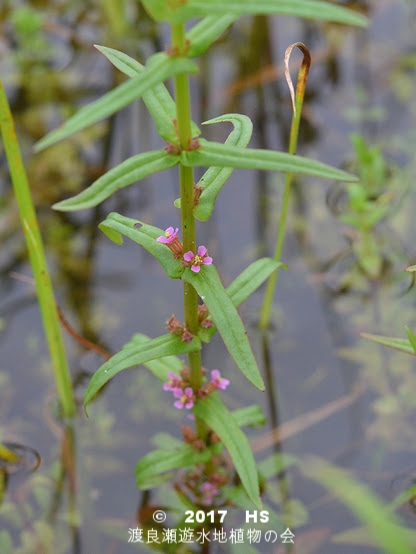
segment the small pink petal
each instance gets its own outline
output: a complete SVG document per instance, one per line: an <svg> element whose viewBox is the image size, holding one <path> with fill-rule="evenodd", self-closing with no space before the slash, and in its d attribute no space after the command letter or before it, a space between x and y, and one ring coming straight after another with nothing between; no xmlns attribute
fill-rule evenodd
<svg viewBox="0 0 416 554"><path fill-rule="evenodd" d="M213 257L207 256L203 258L202 263L206 265L208 265L212 264L213 259L211 258Z"/></svg>
<svg viewBox="0 0 416 554"><path fill-rule="evenodd" d="M215 369L211 371L211 381L214 386L219 389L224 390L227 388L230 383L229 379L222 378L219 370Z"/></svg>
<svg viewBox="0 0 416 554"><path fill-rule="evenodd" d="M222 377L221 376L220 371L217 369L215 369L211 371L211 376L212 380L217 380Z"/></svg>
<svg viewBox="0 0 416 554"><path fill-rule="evenodd" d="M192 265L191 268L192 271L196 273L199 273L200 271L200 266L198 265Z"/></svg>
<svg viewBox="0 0 416 554"><path fill-rule="evenodd" d="M187 251L183 256L184 260L188 262L191 262L193 260L194 256L193 252L191 251Z"/></svg>
<svg viewBox="0 0 416 554"><path fill-rule="evenodd" d="M202 257L206 255L207 251L206 247L202 245L200 247L199 245L197 252L198 256Z"/></svg>

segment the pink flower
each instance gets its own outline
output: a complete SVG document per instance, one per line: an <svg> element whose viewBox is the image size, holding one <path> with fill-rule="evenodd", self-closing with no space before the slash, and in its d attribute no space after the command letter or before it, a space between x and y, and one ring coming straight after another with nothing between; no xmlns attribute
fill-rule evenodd
<svg viewBox="0 0 416 554"><path fill-rule="evenodd" d="M219 369L215 369L211 371L211 380L212 386L213 384L216 389L220 389L225 390L230 383L229 379L222 378Z"/></svg>
<svg viewBox="0 0 416 554"><path fill-rule="evenodd" d="M168 227L165 231L165 232L163 236L159 236L156 240L157 241L168 245L172 243L177 237L179 229L177 227L174 231L173 227Z"/></svg>
<svg viewBox="0 0 416 554"><path fill-rule="evenodd" d="M182 409L184 407L189 410L194 406L194 396L192 387L187 387L184 391L177 389L173 390L173 394L175 398L178 398L178 400L174 402L174 406L178 409Z"/></svg>
<svg viewBox="0 0 416 554"><path fill-rule="evenodd" d="M220 491L211 483L207 481L202 486L201 484L200 490L203 494L205 503L207 504L211 504L213 500L213 496L220 494Z"/></svg>
<svg viewBox="0 0 416 554"><path fill-rule="evenodd" d="M186 252L183 257L186 262L191 263L191 270L197 274L200 270L200 265L208 265L212 264L212 257L208 256L207 250L205 246L202 245L198 247L196 256L192 251Z"/></svg>
<svg viewBox="0 0 416 554"><path fill-rule="evenodd" d="M180 388L181 382L182 382L180 378L176 376L173 372L169 372L168 374L168 378L169 380L163 384L163 389L166 391L172 391L179 390L182 394L182 389Z"/></svg>

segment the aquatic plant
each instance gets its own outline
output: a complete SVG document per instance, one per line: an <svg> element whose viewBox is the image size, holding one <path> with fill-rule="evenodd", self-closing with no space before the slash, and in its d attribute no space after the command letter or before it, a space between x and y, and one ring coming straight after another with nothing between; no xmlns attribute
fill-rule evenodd
<svg viewBox="0 0 416 554"><path fill-rule="evenodd" d="M152 174L177 166L179 170L179 198L174 205L180 209L180 231L167 221L165 230L117 213L110 213L99 227L114 243L121 244L124 236L143 247L159 262L169 278L182 280L184 291L184 322L172 317L167 323L167 333L155 339L138 333L95 372L84 395L85 408L109 380L122 370L142 364L162 382L164 391L173 393L175 408L192 412L196 427L184 429L184 443L165 437L162 447L144 457L137 465L136 482L140 489L147 490L169 478L172 472L181 469L185 471L182 483L177 487L196 503L224 502L219 493L232 482L235 470L241 484L235 487L257 507L261 506L258 470L246 436L240 427L260 422L263 417L259 408L230 412L218 393L230 385L231 375L222 376L222 368L211 370L209 382L201 362L201 348L218 331L236 365L251 384L263 391L264 385L244 327L236 308L282 265L280 258L284 229L280 232L279 245L275 259L263 258L253 263L225 289L208 249L197 242L195 220L206 221L212 214L219 193L235 168L280 171L289 175L301 173L334 180L355 181L354 176L316 161L294 155L297 131L295 129L289 153L247 148L252 132L252 124L248 117L238 114L223 115L202 124L229 122L234 128L224 144L205 140L191 118L188 74L198 73L198 68L191 58L201 55L240 15L274 13L360 25L365 25L365 17L326 2L311 0L266 0L260 3L249 0L190 0L186 3L163 0L142 0L143 6L156 21L170 23L172 42L166 51L151 56L144 65L119 51L101 46L96 47L129 79L96 101L85 107L38 143L37 150L47 147L116 112L138 98L142 98L152 117L159 135L166 143L165 148L135 155L113 168L76 196L53 205L56 210L72 211L94 207L122 188L129 186ZM208 167L200 182L194 184L194 167ZM296 95L295 128L299 124L302 96ZM175 100L171 96L163 82L174 77ZM230 455L234 468L229 468L224 457L224 446ZM202 18L186 32L185 23L195 18ZM187 355L187 366L183 365L177 355ZM270 307L272 298L269 294L265 306ZM286 188L290 191L290 176Z"/></svg>
<svg viewBox="0 0 416 554"><path fill-rule="evenodd" d="M62 416L67 419L75 414L75 402L73 396L71 379L62 336L58 311L53 291L42 240L25 170L10 108L2 82L0 79L0 128L7 158L16 201L34 276L36 290L42 317L43 324L49 349Z"/></svg>
<svg viewBox="0 0 416 554"><path fill-rule="evenodd" d="M380 146L368 146L361 135L353 135L352 140L357 160L348 168L358 173L359 182L346 184L331 190L328 199L333 211L338 212L339 219L350 226L355 232L350 235L351 249L355 257L358 269L368 280L376 281L382 278L385 269L392 261L394 248L386 248L384 244L384 237L377 232L377 225L383 220L393 215L400 206L409 187L404 186L403 181L395 166L387 163L382 153ZM408 339L389 337L368 333L361 333L362 337L377 343L409 354L416 355L416 337L409 327L405 327ZM415 264L403 269L413 275L411 284L414 284ZM344 282L352 282L352 276L344 278ZM343 202L342 208L336 207Z"/></svg>
<svg viewBox="0 0 416 554"><path fill-rule="evenodd" d="M296 152L302 109L305 93L307 80L311 62L311 57L309 51L306 46L301 43L295 43L287 48L285 56L285 74L289 87L291 95L293 112L288 150L290 154L295 154ZM286 225L293 174L292 172L286 172L285 184L277 234L274 256L274 260L280 260L282 253L286 229ZM269 278L264 296L259 323L260 328L264 329L269 325L270 315L274 292L277 283L278 269ZM296 91L294 91L289 69L289 59L292 51L296 46L303 52L303 60L299 70Z"/></svg>
<svg viewBox="0 0 416 554"><path fill-rule="evenodd" d="M361 135L355 134L351 138L354 149L354 158L347 165L348 169L358 175L359 180L355 183L335 183L330 189L327 196L327 204L336 217L347 226L344 234L348 241L348 247L335 256L334 264L347 257L351 258L350 269L342 277L338 288L342 291L352 288L371 288L371 283L380 282L397 263L398 253L391 239L391 230L383 230L382 224L391 219L401 206L409 187L403 183L403 175L393 163L387 159L379 145L369 146Z"/></svg>

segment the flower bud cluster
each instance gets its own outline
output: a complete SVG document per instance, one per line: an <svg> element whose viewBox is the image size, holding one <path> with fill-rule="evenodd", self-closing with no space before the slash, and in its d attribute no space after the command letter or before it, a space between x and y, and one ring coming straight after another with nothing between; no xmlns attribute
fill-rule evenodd
<svg viewBox="0 0 416 554"><path fill-rule="evenodd" d="M166 322L166 328L170 333L181 337L183 342L191 342L194 337L194 335L187 329L182 324L173 314Z"/></svg>

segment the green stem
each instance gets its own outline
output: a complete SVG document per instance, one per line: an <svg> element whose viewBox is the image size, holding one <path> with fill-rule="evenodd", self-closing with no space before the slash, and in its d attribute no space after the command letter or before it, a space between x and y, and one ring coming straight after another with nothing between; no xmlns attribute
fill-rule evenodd
<svg viewBox="0 0 416 554"><path fill-rule="evenodd" d="M40 307L45 332L53 367L58 395L62 408L62 415L66 418L75 414L75 406L69 369L67 362L57 309L46 261L42 240L23 162L8 101L0 79L0 127L20 217L29 253L29 257L34 276L37 295Z"/></svg>
<svg viewBox="0 0 416 554"><path fill-rule="evenodd" d="M307 80L311 59L309 52L306 46L301 43L295 43L286 50L285 61L286 68L285 72L292 98L293 112L290 135L288 153L293 155L296 153L301 115ZM273 260L280 261L282 253L286 229L286 224L289 207L290 196L293 173L287 173L285 179L285 185L279 222L275 250ZM261 329L265 329L269 326L271 309L279 272L278 268L270 277L267 284L260 315L259 326ZM299 70L295 97L294 98L293 87L289 72L288 63L291 52L296 45L304 54L302 64Z"/></svg>
<svg viewBox="0 0 416 554"><path fill-rule="evenodd" d="M194 205L194 183L193 168L179 165L181 209L181 223L184 252L191 250L196 254L196 236L195 221L193 213ZM191 120L189 86L188 74L178 74L174 79L175 96L177 112L177 130L181 149L188 149L192 138L191 131ZM194 288L189 283L184 283L184 312L185 326L192 334L196 335L198 331L198 296ZM190 382L194 391L200 390L203 380L200 350L188 354L188 362L190 373ZM184 24L172 25L172 46L175 53L181 54L186 49L185 34L185 28ZM196 418L196 425L199 436L204 439L208 431L202 419Z"/></svg>

